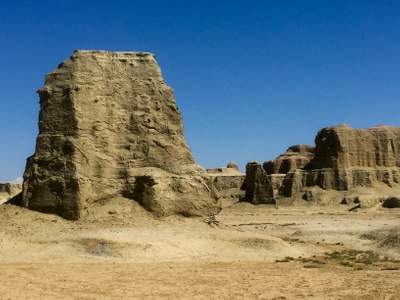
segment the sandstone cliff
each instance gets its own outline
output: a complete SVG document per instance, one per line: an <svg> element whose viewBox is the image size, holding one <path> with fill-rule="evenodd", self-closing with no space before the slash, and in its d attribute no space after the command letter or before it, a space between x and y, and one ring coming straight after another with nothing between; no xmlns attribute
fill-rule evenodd
<svg viewBox="0 0 400 300"><path fill-rule="evenodd" d="M315 139L315 157L302 169L293 170L287 174L281 188L280 193L284 196L288 197L302 191L305 187L318 186L323 189L332 189L341 191L345 191L355 187L375 187L379 182L391 187L400 183L400 128L387 126L378 126L364 130L360 129L354 129L347 125L339 125L341 126L328 127L319 131Z"/></svg>
<svg viewBox="0 0 400 300"><path fill-rule="evenodd" d="M314 158L306 169L337 168L366 167L378 168L381 167L387 168L396 167L400 167L400 128L389 126L378 126L364 130L360 129L354 129L345 124L337 126L325 128L319 131L315 139L316 146Z"/></svg>
<svg viewBox="0 0 400 300"><path fill-rule="evenodd" d="M350 205L357 204L366 207L382 202L387 206L397 206L396 189L400 190L400 128L387 126L378 126L364 130L351 128L347 124L325 128L319 131L315 139L315 148L310 146L292 146L283 154L274 160L265 162L262 169L257 162L250 162L246 169L246 195L245 200L255 204L268 203L288 204L298 200L317 203L334 203Z"/></svg>
<svg viewBox="0 0 400 300"><path fill-rule="evenodd" d="M221 197L221 201L222 207L226 207L231 205L235 203L244 198L245 192L242 188L246 175L238 171L238 165L234 162L230 162L226 168L215 168L207 169L207 174L212 178L213 184L219 192Z"/></svg>
<svg viewBox="0 0 400 300"><path fill-rule="evenodd" d="M315 155L308 165L301 169L293 170L288 173L284 180L280 190L280 194L286 197L290 197L302 192L308 187L317 186L325 190L331 189L341 191L347 191L354 188L374 188L382 184L388 187L396 186L400 181L400 128L387 126L379 126L363 130L361 129L354 129L347 125L339 125L341 126L328 127L319 131L315 139Z"/></svg>
<svg viewBox="0 0 400 300"><path fill-rule="evenodd" d="M311 159L313 159L314 155L314 151L315 147L311 146L301 145L296 145L288 148L284 154L279 155L276 159L264 162L263 167L267 174L284 174L288 173L292 169L299 169L305 166L310 163Z"/></svg>
<svg viewBox="0 0 400 300"><path fill-rule="evenodd" d="M181 214L186 215L206 215L218 211L217 193L205 171L197 165L184 139L182 117L175 103L172 89L165 84L154 56L148 53L91 51L76 51L71 57L59 65L57 69L47 75L45 85L38 91L40 98L39 132L35 154L28 159L24 177L22 205L31 209L60 215L68 219L78 219L87 213L92 205L104 203L115 197L122 197L131 199L157 215Z"/></svg>
<svg viewBox="0 0 400 300"><path fill-rule="evenodd" d="M9 200L20 193L21 193L22 188L22 184L20 183L0 183L0 204L5 202Z"/></svg>
<svg viewBox="0 0 400 300"><path fill-rule="evenodd" d="M245 196L243 201L252 203L253 204L275 204L276 202L274 197L274 193L273 184L271 180L266 172L258 162L254 161L250 162L246 165L246 174L245 181L243 186L245 190Z"/></svg>

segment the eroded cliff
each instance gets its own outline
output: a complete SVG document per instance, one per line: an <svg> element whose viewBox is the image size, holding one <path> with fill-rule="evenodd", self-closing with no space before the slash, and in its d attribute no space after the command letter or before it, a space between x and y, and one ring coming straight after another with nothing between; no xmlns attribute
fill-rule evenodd
<svg viewBox="0 0 400 300"><path fill-rule="evenodd" d="M400 189L400 128L389 126L378 126L364 130L360 129L354 129L347 125L338 125L340 126L327 127L319 131L315 139L315 147L298 145L290 147L286 152L274 160L265 162L262 169L257 163L250 162L246 171L246 200L255 204L260 203L281 203L290 204L297 200L318 203L336 203L352 205L362 203L366 206L374 205L380 202L385 203L397 195L395 188Z"/></svg>
<svg viewBox="0 0 400 300"><path fill-rule="evenodd" d="M22 205L31 209L60 215L68 219L79 219L96 203L106 202L115 197L122 197L131 199L157 215L181 214L189 216L210 214L219 210L217 193L205 171L196 164L183 136L183 124L181 115L175 103L173 91L164 81L154 55L149 53L92 51L76 51L72 56L59 65L57 69L47 75L45 85L38 91L40 98L39 132L35 154L28 159L24 176Z"/></svg>
<svg viewBox="0 0 400 300"><path fill-rule="evenodd" d="M328 127L319 131L315 139L315 157L302 169L294 169L288 173L283 182L280 192L281 195L288 197L300 192L306 187L317 186L325 190L330 189L341 191L346 191L352 188L361 187L371 188L379 184L384 184L389 187L396 185L400 182L400 128L388 126L378 126L364 130L360 129L354 129L347 125L339 125L341 126Z"/></svg>

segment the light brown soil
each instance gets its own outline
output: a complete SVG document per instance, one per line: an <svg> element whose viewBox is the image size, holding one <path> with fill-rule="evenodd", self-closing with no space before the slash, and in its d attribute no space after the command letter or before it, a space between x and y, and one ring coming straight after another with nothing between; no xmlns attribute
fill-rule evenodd
<svg viewBox="0 0 400 300"><path fill-rule="evenodd" d="M0 299L30 298L35 299L102 299L267 299L400 299L400 210L377 208L350 212L340 207L314 207L276 208L268 206L253 206L241 203L223 210L216 218L217 222L208 224L200 219L189 219L174 217L156 219L137 207L127 210L106 210L84 220L76 222L66 221L56 216L37 213L9 205L0 205ZM376 259L371 262L362 260L346 265L342 258L335 260L326 253L341 253L351 249L372 253Z"/></svg>

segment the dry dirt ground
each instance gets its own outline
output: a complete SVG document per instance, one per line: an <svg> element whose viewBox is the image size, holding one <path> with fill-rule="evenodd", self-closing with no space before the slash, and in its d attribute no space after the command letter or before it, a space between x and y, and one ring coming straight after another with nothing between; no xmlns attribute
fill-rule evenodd
<svg viewBox="0 0 400 300"><path fill-rule="evenodd" d="M349 212L342 207L287 207L257 206L241 203L225 209L216 216L216 222L205 222L201 219L173 217L157 219L133 204L119 205L111 203L95 210L83 220L75 222L65 220L53 215L42 214L11 205L0 205L0 299L7 299L189 299L400 299L400 209L386 209L379 207Z"/></svg>

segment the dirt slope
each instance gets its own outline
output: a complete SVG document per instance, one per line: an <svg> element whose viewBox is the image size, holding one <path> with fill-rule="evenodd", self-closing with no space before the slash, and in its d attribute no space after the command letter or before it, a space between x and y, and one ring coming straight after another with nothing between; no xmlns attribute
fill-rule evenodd
<svg viewBox="0 0 400 300"><path fill-rule="evenodd" d="M96 215L80 221L67 221L57 216L38 213L10 205L0 205L0 295L4 299L25 297L47 299L56 298L77 299L120 298L147 299L171 298L188 299L310 299L399 299L400 262L400 210L376 207L366 210L348 212L340 207L313 207L279 208L241 203L225 209L215 217L217 222L209 224L196 217L191 219L174 217L157 219L138 206L108 207L99 208ZM350 251L357 251L357 258L344 257ZM370 263L364 256L368 254L375 259Z"/></svg>

